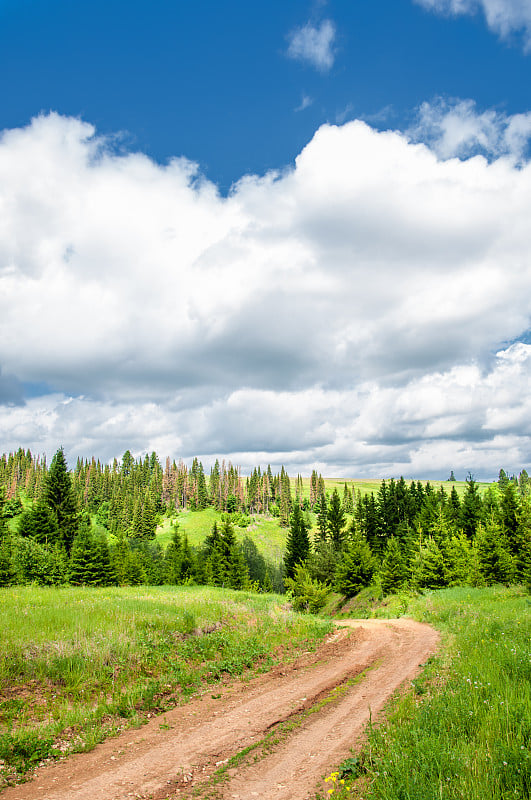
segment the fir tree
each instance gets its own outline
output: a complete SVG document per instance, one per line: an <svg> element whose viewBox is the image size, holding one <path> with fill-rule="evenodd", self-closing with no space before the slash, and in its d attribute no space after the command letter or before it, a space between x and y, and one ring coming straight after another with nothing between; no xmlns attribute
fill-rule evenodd
<svg viewBox="0 0 531 800"><path fill-rule="evenodd" d="M458 524L460 519L461 509L461 504L458 493L455 486L452 486L452 489L450 493L448 504L448 511L450 519L455 523Z"/></svg>
<svg viewBox="0 0 531 800"><path fill-rule="evenodd" d="M441 588L446 585L446 581L444 560L440 548L434 539L429 538L421 549L415 566L414 575L414 580L418 587L433 589Z"/></svg>
<svg viewBox="0 0 531 800"><path fill-rule="evenodd" d="M323 542L327 540L328 528L328 510L326 498L325 494L320 494L318 500L318 511L317 516L318 532L319 539Z"/></svg>
<svg viewBox="0 0 531 800"><path fill-rule="evenodd" d="M482 503L476 483L470 473L467 479L465 492L461 506L461 526L465 535L468 539L472 539L475 534L478 523L480 519Z"/></svg>
<svg viewBox="0 0 531 800"><path fill-rule="evenodd" d="M141 538L146 539L151 539L155 538L157 524L153 501L152 500L151 494L148 490L145 495L141 518L141 523L140 527L141 531Z"/></svg>
<svg viewBox="0 0 531 800"><path fill-rule="evenodd" d="M178 523L176 523L173 530L172 539L166 549L164 560L164 576L165 582L174 585L181 583L182 544Z"/></svg>
<svg viewBox="0 0 531 800"><path fill-rule="evenodd" d="M362 534L357 533L352 538L344 552L343 557L337 568L336 577L336 589L347 597L351 597L358 593L361 589L370 584L377 567L376 561L367 542Z"/></svg>
<svg viewBox="0 0 531 800"><path fill-rule="evenodd" d="M517 494L517 485L512 481L507 480L502 490L502 495L500 503L500 512L501 520L505 536L510 550L513 555L516 555L517 549L517 536L518 520L520 509Z"/></svg>
<svg viewBox="0 0 531 800"><path fill-rule="evenodd" d="M472 566L471 559L471 550L469 541L462 532L457 532L449 538L443 541L441 545L441 550L444 562L445 578L445 584L449 586L463 586L469 581Z"/></svg>
<svg viewBox="0 0 531 800"><path fill-rule="evenodd" d="M310 552L310 542L308 534L308 529L299 505L295 505L292 513L289 531L287 536L284 560L287 578L292 578L297 564L304 562Z"/></svg>
<svg viewBox="0 0 531 800"><path fill-rule="evenodd" d="M307 562L307 566L312 578L322 583L333 584L335 579L335 575L341 556L332 543L327 541L318 540L315 544L313 550L308 557Z"/></svg>
<svg viewBox="0 0 531 800"><path fill-rule="evenodd" d="M12 544L11 537L6 534L0 537L0 587L12 585L16 580L16 573L13 562Z"/></svg>
<svg viewBox="0 0 531 800"><path fill-rule="evenodd" d="M337 489L335 488L332 494L328 508L327 519L327 525L331 540L337 551L341 550L345 537L345 527L346 520L345 515Z"/></svg>
<svg viewBox="0 0 531 800"><path fill-rule="evenodd" d="M514 565L502 529L493 519L479 526L475 543L478 555L479 569L486 585L492 585L498 583L509 583L514 575Z"/></svg>
<svg viewBox="0 0 531 800"><path fill-rule="evenodd" d="M24 537L30 537L42 544L53 544L59 540L59 530L56 516L47 504L41 499L36 503L34 507L23 512L18 522L18 535Z"/></svg>
<svg viewBox="0 0 531 800"><path fill-rule="evenodd" d="M70 553L73 541L79 526L79 521L76 501L72 488L71 477L68 471L63 449L61 447L55 454L48 472L44 489L44 501L54 513L57 520L58 532L58 538L63 545L67 553Z"/></svg>
<svg viewBox="0 0 531 800"><path fill-rule="evenodd" d="M382 590L386 595L403 587L407 579L408 574L406 566L399 542L394 536L389 538L381 568L381 578Z"/></svg>
<svg viewBox="0 0 531 800"><path fill-rule="evenodd" d="M353 514L353 498L352 493L348 487L346 482L344 483L342 505L345 513Z"/></svg>

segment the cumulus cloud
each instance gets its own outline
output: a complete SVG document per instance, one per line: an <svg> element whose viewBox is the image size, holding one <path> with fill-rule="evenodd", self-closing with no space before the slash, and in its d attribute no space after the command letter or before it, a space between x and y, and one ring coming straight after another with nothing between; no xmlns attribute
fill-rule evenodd
<svg viewBox="0 0 531 800"><path fill-rule="evenodd" d="M425 102L420 107L416 124L410 129L409 134L413 140L429 143L431 148L442 158L457 156L462 158L481 153L490 158L507 156L519 163L526 161L531 133L531 112L510 115L491 109L482 112L478 111L475 102L471 100L448 100L440 98L431 103Z"/></svg>
<svg viewBox="0 0 531 800"><path fill-rule="evenodd" d="M289 37L289 43L287 54L290 58L303 62L307 62L321 71L327 71L331 69L335 61L334 43L336 31L334 23L327 19L322 21L319 25L315 25L310 22L303 26L294 30Z"/></svg>
<svg viewBox="0 0 531 800"><path fill-rule="evenodd" d="M261 176L244 176L224 198L193 164L180 158L162 166L139 153L119 154L88 123L48 114L24 128L4 132L0 142L0 360L9 382L0 414L0 435L5 449L21 446L52 453L63 442L69 454L111 457L129 449L212 461L219 454L247 466L269 462L303 472L316 467L329 474L444 475L450 469L495 475L501 465L513 470L529 464L530 346L515 342L530 326L531 167L508 157L441 158L433 149L398 132L379 132L360 121L321 127L288 170ZM28 396L22 406L20 387L47 385L47 394Z"/></svg>
<svg viewBox="0 0 531 800"><path fill-rule="evenodd" d="M479 11L483 12L489 28L503 38L507 38L516 31L523 35L525 49L529 50L531 46L531 0L414 0L426 8L442 14L451 15L475 14Z"/></svg>

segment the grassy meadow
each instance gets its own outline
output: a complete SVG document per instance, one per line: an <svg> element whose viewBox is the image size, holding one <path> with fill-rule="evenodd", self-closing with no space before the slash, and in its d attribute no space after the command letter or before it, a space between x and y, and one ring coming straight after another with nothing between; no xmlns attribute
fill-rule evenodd
<svg viewBox="0 0 531 800"><path fill-rule="evenodd" d="M410 692L400 694L389 708L385 725L368 731L368 741L360 756L354 756L335 769L329 777L327 797L375 800L525 800L531 797L531 598L518 588L491 587L483 589L453 588L429 593L409 601L408 615L433 625L443 633L440 654L430 659L421 676L413 682ZM400 598L385 611L380 608L379 617L404 607L404 598Z"/></svg>
<svg viewBox="0 0 531 800"><path fill-rule="evenodd" d="M0 784L20 779L34 764L61 754L89 749L102 739L183 701L192 693L224 677L249 674L314 646L331 627L327 620L292 613L281 596L252 594L208 587L41 588L32 586L0 588L0 640L3 646L0 661Z"/></svg>
<svg viewBox="0 0 531 800"><path fill-rule="evenodd" d="M287 529L282 527L277 517L256 514L252 516L250 525L245 528L235 527L236 538L241 541L245 536L249 536L266 559L277 565L283 558L287 533ZM191 545L200 546L215 523L221 522L221 513L212 507L199 511L183 510L173 518L165 517L157 530L156 539L164 549L171 539L173 523L177 521L181 531L186 534ZM325 491L330 494L337 488L341 498L345 482L350 489L359 490L363 494L377 493L382 480L349 480L334 478L325 480ZM458 493L462 498L466 487L466 481L430 481L436 492L442 485L449 494L453 485ZM310 478L303 478L304 496L309 498L310 488ZM312 524L311 535L317 531L317 515L310 512L310 519ZM481 493L492 484L479 482L478 487ZM296 480L292 479L292 491Z"/></svg>

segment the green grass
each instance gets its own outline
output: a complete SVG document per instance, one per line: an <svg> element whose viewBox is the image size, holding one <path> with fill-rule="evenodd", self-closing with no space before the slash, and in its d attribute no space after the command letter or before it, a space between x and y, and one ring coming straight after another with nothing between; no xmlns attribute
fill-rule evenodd
<svg viewBox="0 0 531 800"><path fill-rule="evenodd" d="M38 761L67 752L84 750L131 724L138 724L150 714L173 707L202 686L228 676L246 675L253 669L266 669L282 657L289 658L314 645L331 626L326 621L288 611L283 598L205 587L127 587L102 589L14 587L0 590L0 783L17 780Z"/></svg>
<svg viewBox="0 0 531 800"><path fill-rule="evenodd" d="M236 538L240 541L247 536L252 539L263 556L276 565L283 557L287 533L287 529L280 526L278 518L269 517L264 515L254 515L251 519L251 524L246 528L235 527ZM208 508L200 511L181 511L172 519L165 517L162 524L157 530L157 541L165 548L171 539L174 520L178 522L181 533L186 533L191 545L200 546L212 528L214 522L221 523L221 513L212 508Z"/></svg>
<svg viewBox="0 0 531 800"><path fill-rule="evenodd" d="M375 479L371 480L342 478L324 478L325 484L325 492L331 494L336 487L341 497L343 492L345 481L349 489L359 490L362 496L371 493L377 494L383 479ZM467 485L465 481L458 481L452 482L445 480L430 480L431 487L437 492L442 485L446 493L450 494L453 485L461 498L463 496ZM309 498L310 484L310 478L303 476L303 482L304 496ZM478 487L481 494L492 484L488 482L478 482ZM419 478L420 481L424 486L428 479ZM295 479L292 479L292 491L294 491L295 483ZM405 484L410 485L411 480L407 479ZM384 478L388 482L390 478ZM398 477L394 476L396 481Z"/></svg>
<svg viewBox="0 0 531 800"><path fill-rule="evenodd" d="M430 660L422 675L413 682L411 691L395 700L389 712L386 724L369 732L368 745L345 773L346 785L338 784L342 770L338 770L328 796L388 800L522 800L531 797L531 599L520 590L495 587L487 589L456 588L431 593L410 602L409 614L438 628L442 634L441 653ZM352 775L362 775L359 779L350 781L350 791L345 790Z"/></svg>

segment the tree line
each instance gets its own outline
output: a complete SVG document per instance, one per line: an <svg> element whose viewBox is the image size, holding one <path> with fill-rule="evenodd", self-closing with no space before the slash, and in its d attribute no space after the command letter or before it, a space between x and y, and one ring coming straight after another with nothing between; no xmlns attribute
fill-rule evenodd
<svg viewBox="0 0 531 800"><path fill-rule="evenodd" d="M237 467L217 461L206 478L202 463L195 458L190 466L167 459L164 469L155 453L136 460L127 450L122 459L106 465L94 460L79 460L70 473L62 449L57 451L49 467L44 459L21 449L0 459L0 585L18 582L69 583L90 585L193 582L242 588L248 586L279 590L301 584L323 596L333 587L348 597L376 579L385 593L405 588L432 588L465 583L474 584L531 580L531 515L530 480L524 469L516 479L500 469L499 479L481 496L476 481L469 475L462 500L452 481L437 491L428 483L383 480L377 492L363 495L352 490L345 481L342 493L326 494L324 478L313 470L307 498L300 475L292 483L283 467L278 474L256 467L246 479ZM249 536L237 543L233 525L247 525L254 513L274 515L289 528L284 564L268 564ZM192 547L178 525L178 511L210 506L222 512L222 522L212 528L201 547ZM172 541L164 552L155 539L155 530L164 513L174 519ZM17 531L10 534L5 521L18 515ZM21 492L33 502L23 510ZM317 529L310 535L313 519Z"/></svg>
<svg viewBox="0 0 531 800"><path fill-rule="evenodd" d="M287 586L294 592L300 606L312 609L322 603L332 588L348 598L375 582L385 594L406 589L435 589L447 586L522 582L531 588L531 499L529 477L524 469L517 478L510 478L500 469L499 480L481 495L476 480L469 474L462 500L454 485L449 493L442 487L436 492L429 483L412 482L408 487L404 479L383 481L376 494L358 495L352 507L346 492L342 501L336 489L328 501L322 494L318 502L317 532L312 541L309 533L310 523L296 505L292 515L285 556Z"/></svg>

